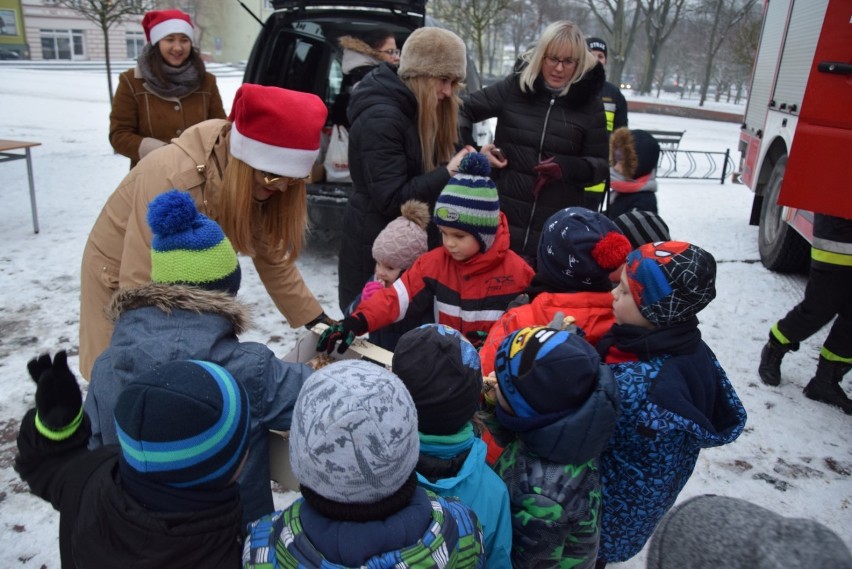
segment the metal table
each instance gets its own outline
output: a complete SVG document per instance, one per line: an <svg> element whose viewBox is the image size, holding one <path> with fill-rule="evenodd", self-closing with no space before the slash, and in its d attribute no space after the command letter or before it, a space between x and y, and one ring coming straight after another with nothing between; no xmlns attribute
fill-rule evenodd
<svg viewBox="0 0 852 569"><path fill-rule="evenodd" d="M0 163L10 161L22 159L26 159L27 165L29 188L33 224L34 232L38 234L39 230L33 175L30 147L41 146L42 143L0 139ZM24 154L13 152L16 150L24 150Z"/></svg>

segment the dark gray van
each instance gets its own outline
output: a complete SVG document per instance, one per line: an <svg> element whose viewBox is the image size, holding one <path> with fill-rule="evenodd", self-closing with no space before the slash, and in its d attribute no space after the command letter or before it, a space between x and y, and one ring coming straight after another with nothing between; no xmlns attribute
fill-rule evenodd
<svg viewBox="0 0 852 569"><path fill-rule="evenodd" d="M331 108L340 92L343 78L341 63L343 51L337 39L345 35L359 35L371 29L380 28L392 31L396 37L397 45L401 46L412 31L423 26L443 27L426 15L426 0L272 0L274 11L264 24L248 59L243 82L275 86L316 94ZM343 211L351 190L351 184L321 181L308 184L309 215L312 227L319 229L335 229L342 223ZM480 89L480 79L472 59L468 57L466 90L472 92ZM479 145L490 141L490 131L485 125L477 125L474 130Z"/></svg>

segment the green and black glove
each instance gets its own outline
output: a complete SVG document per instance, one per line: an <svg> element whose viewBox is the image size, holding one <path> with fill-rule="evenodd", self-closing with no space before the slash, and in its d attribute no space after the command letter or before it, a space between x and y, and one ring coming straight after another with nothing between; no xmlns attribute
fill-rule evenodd
<svg viewBox="0 0 852 569"><path fill-rule="evenodd" d="M74 375L68 367L66 351L58 351L51 362L50 354L44 354L29 361L27 367L30 375L37 385L35 397L36 403L35 425L41 435L53 441L62 441L72 436L82 423L83 412L81 391Z"/></svg>
<svg viewBox="0 0 852 569"><path fill-rule="evenodd" d="M346 352L357 336L361 335L369 331L366 320L359 312L345 318L341 321L326 329L321 335L316 347L317 351L324 351L329 355L339 341L340 343L337 349L338 354L342 354Z"/></svg>

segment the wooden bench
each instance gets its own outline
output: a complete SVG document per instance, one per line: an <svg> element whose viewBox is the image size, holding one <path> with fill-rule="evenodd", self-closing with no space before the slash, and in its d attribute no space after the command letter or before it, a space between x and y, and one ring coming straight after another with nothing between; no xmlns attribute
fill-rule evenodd
<svg viewBox="0 0 852 569"><path fill-rule="evenodd" d="M653 136L660 145L661 149L666 150L678 150L682 138L686 131L673 131L651 130L646 131Z"/></svg>
<svg viewBox="0 0 852 569"><path fill-rule="evenodd" d="M0 163L14 160L25 159L27 164L31 209L34 233L39 233L39 229L32 167L30 148L41 145L42 143L0 139ZM10 152L14 150L24 150L23 154Z"/></svg>

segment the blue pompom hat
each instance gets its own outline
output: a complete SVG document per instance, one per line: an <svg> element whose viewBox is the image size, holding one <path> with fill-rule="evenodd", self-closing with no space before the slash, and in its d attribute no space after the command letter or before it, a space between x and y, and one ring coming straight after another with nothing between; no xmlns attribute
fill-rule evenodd
<svg viewBox="0 0 852 569"><path fill-rule="evenodd" d="M236 253L228 239L218 224L199 212L192 197L188 193L174 189L156 197L149 205L147 219L153 233L151 252L151 278L153 282L191 285L210 290L224 291L236 296L241 282L241 272Z"/></svg>
<svg viewBox="0 0 852 569"><path fill-rule="evenodd" d="M115 407L114 416L119 443L121 447L120 470L131 469L134 477L143 477L146 481L177 488L219 489L229 485L237 471L247 450L250 421L249 399L244 387L220 366L206 361L182 360L167 363L141 375L122 390Z"/></svg>
<svg viewBox="0 0 852 569"><path fill-rule="evenodd" d="M493 245L500 219L499 201L496 186L489 176L490 166L487 158L481 153L471 152L464 156L460 164L458 173L452 177L441 193L436 203L433 218L435 225L455 228L469 233L475 236L480 244L480 252L485 252Z"/></svg>

